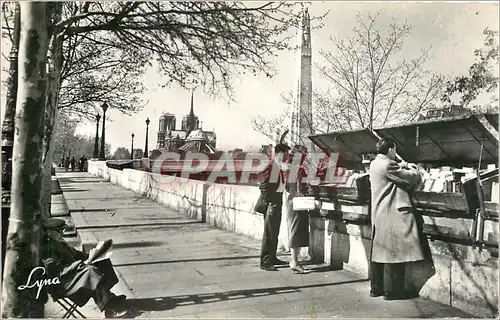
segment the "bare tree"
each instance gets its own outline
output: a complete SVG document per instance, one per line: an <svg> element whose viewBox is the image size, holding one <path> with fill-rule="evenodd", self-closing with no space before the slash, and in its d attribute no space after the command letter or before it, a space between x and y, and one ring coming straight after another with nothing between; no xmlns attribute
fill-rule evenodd
<svg viewBox="0 0 500 320"><path fill-rule="evenodd" d="M411 28L408 24L391 21L386 35L377 24L379 13L373 16L369 14L364 19L358 15L358 26L354 28L354 37L346 41L334 38L330 38L336 51L320 51L326 64L322 65L316 64L321 75L330 81L335 91L335 98L341 100L343 104L349 107L350 113L343 113L344 121L353 127L371 129L375 126L385 125L388 121L406 122L414 120L421 112L431 107L438 99L444 86L443 77L431 73L424 69L425 64L431 57L430 52L431 48L424 49L420 55L410 60L398 57L403 49L405 41L411 32Z"/></svg>
<svg viewBox="0 0 500 320"><path fill-rule="evenodd" d="M325 64L314 64L321 76L330 81L328 91L313 87L313 118L309 126L316 133L351 130L385 125L389 121L405 122L415 120L421 112L433 107L434 103L438 101L444 87L443 77L427 72L422 65L431 58L430 48L426 49L417 57L411 60L398 58L404 46L404 42L412 30L408 24L400 24L393 20L385 36L377 22L378 14L374 16L369 15L364 19L358 15L358 27L354 28L354 36L346 40L331 37L331 43L335 49L319 51ZM294 110L299 113L292 93L282 94L282 99L286 106L282 114L274 118L257 117L252 119L253 129L273 139L275 128L287 125L290 112Z"/></svg>
<svg viewBox="0 0 500 320"><path fill-rule="evenodd" d="M39 262L39 244L41 223L41 193L42 173L40 169L42 162L45 94L46 80L47 29L45 3L39 2L21 2L21 24L19 52L19 75L16 113L12 175L12 197L6 250L6 256L3 279L2 296L2 317L20 317L24 318L43 317L39 312L40 299L36 299L37 290L20 290L21 286L25 284L32 270Z"/></svg>

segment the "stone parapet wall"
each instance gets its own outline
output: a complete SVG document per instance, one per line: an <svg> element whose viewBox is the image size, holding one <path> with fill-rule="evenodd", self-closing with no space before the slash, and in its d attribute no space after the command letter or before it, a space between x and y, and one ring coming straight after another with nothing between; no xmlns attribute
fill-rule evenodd
<svg viewBox="0 0 500 320"><path fill-rule="evenodd" d="M132 169L119 170L107 168L104 161L89 161L89 173L100 176L115 184L134 191L176 210L187 213L189 217L209 223L222 229L245 235L257 239L261 239L263 227L263 216L252 211L260 192L257 187L204 183L206 182L193 180L167 182L159 175ZM436 240L430 244L434 268L421 262L412 264L408 269L406 284L408 288L421 288L421 296L462 310L474 316L487 317L497 316L498 306L498 258L491 257L488 251L470 247ZM368 278L369 272L369 261L371 241L371 226L346 223L340 219L311 216L310 221L310 244L309 253L315 262L324 263L333 270L346 269ZM286 208L284 208L280 234L280 247L287 249L288 235L286 224ZM451 226L455 224L462 225L464 221L448 219L447 223Z"/></svg>
<svg viewBox="0 0 500 320"><path fill-rule="evenodd" d="M261 239L263 230L263 215L252 211L260 194L259 188L252 186L241 186L222 184L214 184L196 180L186 180L182 183L179 178L172 182L158 174L137 170L128 169L120 170L108 168L104 161L89 161L89 173L101 177L113 183L143 195L176 211L185 212L188 216L211 224L219 228L248 236L255 239ZM288 250L288 235L286 217L286 209L284 206L278 247L283 250Z"/></svg>

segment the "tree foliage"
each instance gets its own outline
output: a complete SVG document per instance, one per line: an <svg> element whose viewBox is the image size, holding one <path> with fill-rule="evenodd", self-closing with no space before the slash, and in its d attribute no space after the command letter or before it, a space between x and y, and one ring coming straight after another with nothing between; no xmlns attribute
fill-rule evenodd
<svg viewBox="0 0 500 320"><path fill-rule="evenodd" d="M144 153L143 149L139 148L134 148L134 153L133 158L136 159L142 159L144 155Z"/></svg>
<svg viewBox="0 0 500 320"><path fill-rule="evenodd" d="M73 107L72 112L85 115L91 113L96 102L108 101L110 107L127 112L137 111L142 105L137 97L143 91L139 79L147 66L157 67L167 78L165 85L175 83L183 87L202 86L209 92L216 95L225 93L232 97L232 76L236 71L253 73L264 72L269 76L274 74L270 59L280 51L289 48L287 31L298 24L298 15L294 10L297 5L292 3L275 3L271 2L250 4L237 2L64 2L62 8L60 18L53 20L50 35L62 37L63 47L63 64L61 76L60 108ZM11 28L9 10L5 10L4 34L8 39Z"/></svg>
<svg viewBox="0 0 500 320"><path fill-rule="evenodd" d="M66 39L63 45L64 62L61 74L61 84L58 109L67 109L72 116L83 116L88 119L92 119L95 115L96 111L94 107L99 106L105 101L113 108L123 113L130 114L141 110L144 105L141 95L145 90L141 79L147 65L145 61L141 61L136 57L132 57L113 47L100 45L80 35L75 35Z"/></svg>
<svg viewBox="0 0 500 320"><path fill-rule="evenodd" d="M131 158L130 151L128 148L124 147L118 147L113 154L112 157L113 160L128 160Z"/></svg>
<svg viewBox="0 0 500 320"><path fill-rule="evenodd" d="M55 133L54 146L54 154L53 158L55 163L59 165L63 157L74 156L78 158L85 156L88 158L92 158L95 142L95 136L85 136L77 133L76 127L77 129L78 120L71 117L64 111L58 116ZM107 157L111 156L111 145L106 142L105 152ZM99 138L99 146L101 142Z"/></svg>
<svg viewBox="0 0 500 320"><path fill-rule="evenodd" d="M498 53L499 49L498 38L498 31L494 31L487 28L483 32L485 39L483 48L475 50L474 53L476 60L470 67L468 76L463 75L447 82L446 89L442 97L442 101L450 103L454 94L460 94L460 105L467 106L473 101L482 93L488 93L493 94L497 93L499 79L498 74ZM496 103L498 100L498 95L492 97L492 102Z"/></svg>
<svg viewBox="0 0 500 320"><path fill-rule="evenodd" d="M64 33L55 34L56 30L54 24L64 18L69 18L74 12L74 6L69 2L59 4L62 6L60 14L65 17L54 18L54 11L56 4L48 5L52 8L51 24L52 36L48 59L54 63L58 60L54 55L55 43L54 39L58 35L61 39L61 63L60 70L53 70L59 73L58 77L48 80L57 80L59 89L57 103L58 109L68 109L72 117L79 117L92 118L95 114L95 107L106 101L110 103L110 107L127 114L140 111L145 104L139 96L146 90L141 82L143 74L147 66L147 62L140 60L140 56L131 57L118 48L88 40L89 35L74 35L70 36ZM2 22L3 32L2 37L6 40L12 40L13 6L5 3L3 7L4 18Z"/></svg>
<svg viewBox="0 0 500 320"><path fill-rule="evenodd" d="M117 48L125 55L142 62L154 59L155 63L168 79L166 85L174 83L184 87L191 86L203 86L210 92L215 94L232 92L231 77L236 68L244 72L265 72L271 77L271 65L269 58L276 55L278 51L288 48L285 32L297 24L298 15L293 11L295 4L270 2L251 4L236 2L113 2L105 3L75 2L71 4L73 14L60 22L59 27L64 27L67 36L82 35L86 40L105 47Z"/></svg>

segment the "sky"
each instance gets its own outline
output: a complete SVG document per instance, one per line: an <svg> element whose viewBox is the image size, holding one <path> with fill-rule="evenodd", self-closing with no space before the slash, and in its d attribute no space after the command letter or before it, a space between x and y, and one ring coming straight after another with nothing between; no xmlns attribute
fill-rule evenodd
<svg viewBox="0 0 500 320"><path fill-rule="evenodd" d="M483 46L484 39L482 31L487 27L497 31L499 22L497 2L482 3L448 2L427 3L371 2L331 2L313 2L308 6L311 16L321 15L330 10L329 14L323 21L324 25L323 29L311 31L313 63L321 63L319 50L334 50L330 40L330 36L346 39L352 35L352 29L356 24L357 14L380 13L378 23L382 26L388 25L393 18L401 22L405 21L413 27L411 35L407 38L402 54L408 58L419 54L421 49L432 46L433 57L425 67L432 71L452 77L463 74L467 74L469 66L474 62L474 50ZM252 129L251 118L257 116L273 117L281 113L286 106L281 101L281 94L294 89L297 82L296 54L284 51L273 63L278 72L271 80L265 76L244 76L236 80L234 85L237 102L228 104L224 99L214 100L200 91L194 92L194 111L203 124L203 129L216 131L217 136L217 149L222 150L241 148L248 150L258 150L261 145L272 143L268 138ZM148 102L143 110L131 116L124 115L114 110L108 111L110 121L106 123L106 142L111 144L113 150L121 146L130 148L131 134L135 134L134 144L135 148L142 148L145 140L145 121L148 116L151 121L149 135L149 149L156 147L159 116L164 112L175 113L179 128L182 117L189 112L191 92L175 87L163 88L159 85L167 81L152 68L143 78L147 90L142 98ZM328 84L313 67L312 79L314 87L325 88ZM82 123L78 128L78 133L94 135L96 123Z"/></svg>

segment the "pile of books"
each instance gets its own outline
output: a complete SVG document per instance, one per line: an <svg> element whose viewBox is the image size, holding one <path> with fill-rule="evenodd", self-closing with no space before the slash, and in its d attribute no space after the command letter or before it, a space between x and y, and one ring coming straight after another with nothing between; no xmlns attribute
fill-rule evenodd
<svg viewBox="0 0 500 320"><path fill-rule="evenodd" d="M470 167L454 168L445 166L440 168L434 168L427 171L422 169L421 170L424 182L419 190L429 192L437 192L458 193L462 193L462 184L467 181L477 177L476 169Z"/></svg>
<svg viewBox="0 0 500 320"><path fill-rule="evenodd" d="M424 182L420 190L428 192L440 192L457 193L461 193L461 186L463 182L469 179L477 177L473 168L453 169L449 167L443 167L438 169L430 169L429 171L421 170L423 176Z"/></svg>

